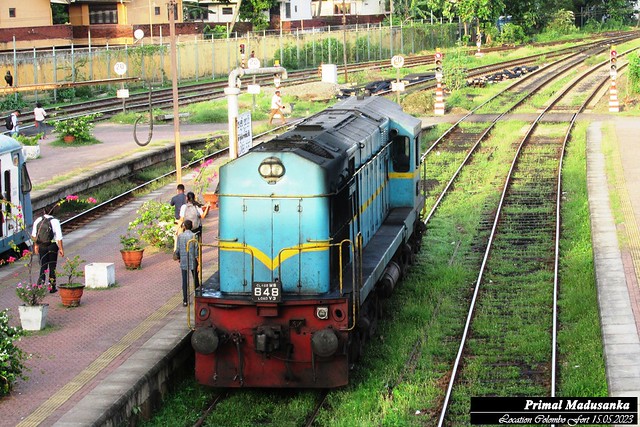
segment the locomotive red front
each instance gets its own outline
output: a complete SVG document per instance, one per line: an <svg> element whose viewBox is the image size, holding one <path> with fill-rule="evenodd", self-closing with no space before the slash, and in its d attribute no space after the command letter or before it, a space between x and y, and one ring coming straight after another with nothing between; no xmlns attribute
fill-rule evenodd
<svg viewBox="0 0 640 427"><path fill-rule="evenodd" d="M223 300L199 298L196 308L197 324L192 340L196 353L196 379L203 384L225 387L338 387L348 383L348 308L346 299L289 301L281 304L260 303L256 305L242 300Z"/></svg>

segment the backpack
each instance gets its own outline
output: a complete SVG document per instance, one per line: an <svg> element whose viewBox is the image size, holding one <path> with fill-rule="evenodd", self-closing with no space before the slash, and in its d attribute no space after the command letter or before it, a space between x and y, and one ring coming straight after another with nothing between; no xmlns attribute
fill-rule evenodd
<svg viewBox="0 0 640 427"><path fill-rule="evenodd" d="M13 125L12 116L10 113L5 119L5 126L7 130L11 130L13 129Z"/></svg>
<svg viewBox="0 0 640 427"><path fill-rule="evenodd" d="M188 204L189 205L186 205L184 218L185 220L189 220L193 223L192 230L194 230L201 226L201 219L195 206Z"/></svg>
<svg viewBox="0 0 640 427"><path fill-rule="evenodd" d="M54 237L54 234L50 218L43 216L38 226L37 230L36 239L36 243L47 243L52 241Z"/></svg>

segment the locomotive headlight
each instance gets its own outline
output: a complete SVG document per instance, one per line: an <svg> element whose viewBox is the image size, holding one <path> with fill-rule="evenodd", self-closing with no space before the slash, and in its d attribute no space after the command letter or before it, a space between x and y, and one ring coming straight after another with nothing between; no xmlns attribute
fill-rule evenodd
<svg viewBox="0 0 640 427"><path fill-rule="evenodd" d="M329 308L326 306L320 306L316 307L316 317L321 320L327 320L329 317Z"/></svg>
<svg viewBox="0 0 640 427"><path fill-rule="evenodd" d="M270 184L275 184L285 173L285 169L280 159L273 157L269 157L262 161L258 169L259 174Z"/></svg>

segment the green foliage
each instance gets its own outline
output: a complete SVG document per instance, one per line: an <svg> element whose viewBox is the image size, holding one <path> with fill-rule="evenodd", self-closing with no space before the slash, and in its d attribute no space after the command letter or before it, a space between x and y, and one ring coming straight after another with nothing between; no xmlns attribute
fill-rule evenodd
<svg viewBox="0 0 640 427"><path fill-rule="evenodd" d="M449 91L455 91L467 86L467 74L466 67L469 56L465 53L463 49L457 49L447 52L446 56L443 60L443 81Z"/></svg>
<svg viewBox="0 0 640 427"><path fill-rule="evenodd" d="M268 12L273 7L279 4L278 0L243 0L240 6L239 17L242 20L250 21L253 25L253 31L267 30L269 27L268 15L263 12Z"/></svg>
<svg viewBox="0 0 640 427"><path fill-rule="evenodd" d="M0 103L0 110L7 111L14 111L17 109L23 109L29 105L24 101L22 93L16 93L18 94L13 94L5 96Z"/></svg>
<svg viewBox="0 0 640 427"><path fill-rule="evenodd" d="M55 25L60 24L65 24L69 22L68 5L60 4L51 4L53 24Z"/></svg>
<svg viewBox="0 0 640 427"><path fill-rule="evenodd" d="M39 141L43 134L44 133L37 133L39 134L29 136L27 135L18 134L14 136L14 140L15 139L23 145L26 146L35 146L39 144Z"/></svg>
<svg viewBox="0 0 640 427"><path fill-rule="evenodd" d="M24 333L21 328L9 326L9 321L8 308L0 312L0 396L5 396L9 394L18 379L26 379L22 372L26 369L24 363L28 358L27 354L18 347L15 344Z"/></svg>
<svg viewBox="0 0 640 427"><path fill-rule="evenodd" d="M94 120L101 115L98 112L93 114L85 115L59 121L53 123L54 128L60 138L61 138L67 135L71 135L75 137L76 141L80 142L92 140L92 131L95 125Z"/></svg>
<svg viewBox="0 0 640 427"><path fill-rule="evenodd" d="M226 26L220 25L216 25L212 28L208 23L203 30L203 35L205 39L212 39L225 38L227 35L227 30Z"/></svg>
<svg viewBox="0 0 640 427"><path fill-rule="evenodd" d="M65 88L57 91L57 96L62 99L64 100L69 99L67 100L72 100L75 98L76 94L76 89L74 88Z"/></svg>
<svg viewBox="0 0 640 427"><path fill-rule="evenodd" d="M174 233L175 229L174 223L175 219L174 214L174 208L167 203L163 203L155 200L150 200L143 203L143 204L137 212L137 216L133 221L129 223L128 230L139 235L141 239L153 246L160 248L169 248L173 246Z"/></svg>
<svg viewBox="0 0 640 427"><path fill-rule="evenodd" d="M417 116L422 116L432 114L434 106L434 99L432 91L419 91L406 95L402 100L402 107L405 112Z"/></svg>
<svg viewBox="0 0 640 427"><path fill-rule="evenodd" d="M553 14L550 20L545 27L545 31L553 33L562 34L569 34L577 30L574 24L575 20L574 12L568 10L560 9Z"/></svg>
<svg viewBox="0 0 640 427"><path fill-rule="evenodd" d="M500 43L507 44L520 44L526 42L526 36L522 26L511 23L508 23L503 26L502 31L498 39Z"/></svg>
<svg viewBox="0 0 640 427"><path fill-rule="evenodd" d="M139 238L129 233L120 236L120 242L122 246L122 251L137 251L143 249L142 244Z"/></svg>
<svg viewBox="0 0 640 427"><path fill-rule="evenodd" d="M82 260L78 254L72 258L66 258L64 262L61 267L62 273L61 275L66 278L66 283L62 286L73 287L84 286L76 280L84 276L84 272L81 266L82 263L86 262L83 258Z"/></svg>
<svg viewBox="0 0 640 427"><path fill-rule="evenodd" d="M628 66L628 70L629 88L630 92L635 93L640 93L640 55L636 52L627 56L629 61Z"/></svg>
<svg viewBox="0 0 640 427"><path fill-rule="evenodd" d="M311 42L305 43L301 49L299 62L298 57L298 53L296 45L289 44L282 48L282 52L279 48L274 55L274 59L278 59L282 58L282 66L288 69L297 69L302 68L301 62L303 58L306 58L306 63L312 66L320 65L321 62L328 63L330 58L332 63L341 62L343 57L343 42L334 37L329 37L317 42ZM349 47L347 43L347 51L349 51Z"/></svg>

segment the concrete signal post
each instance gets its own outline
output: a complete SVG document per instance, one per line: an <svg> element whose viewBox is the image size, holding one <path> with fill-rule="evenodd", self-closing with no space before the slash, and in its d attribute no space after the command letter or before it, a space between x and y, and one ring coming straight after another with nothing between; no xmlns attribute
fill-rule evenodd
<svg viewBox="0 0 640 427"><path fill-rule="evenodd" d="M440 48L436 48L436 51L434 56L435 64L435 77L437 82L436 87L434 110L434 115L445 115L445 108L444 95L442 83L443 77L443 69L442 64L443 58L443 54L440 50Z"/></svg>
<svg viewBox="0 0 640 427"><path fill-rule="evenodd" d="M610 91L609 112L619 112L619 103L617 95L616 78L617 80L617 51L615 46L611 46L610 51L610 77L611 81L610 86Z"/></svg>

